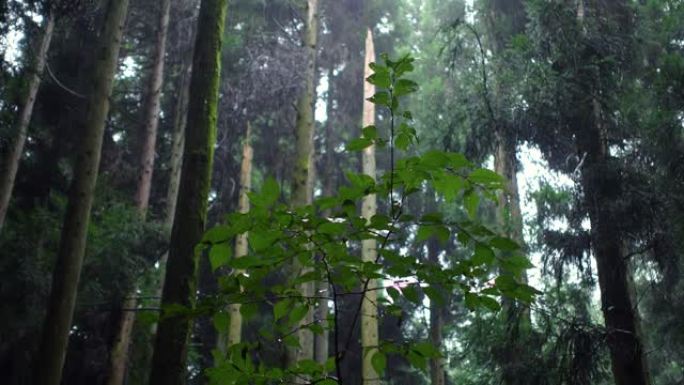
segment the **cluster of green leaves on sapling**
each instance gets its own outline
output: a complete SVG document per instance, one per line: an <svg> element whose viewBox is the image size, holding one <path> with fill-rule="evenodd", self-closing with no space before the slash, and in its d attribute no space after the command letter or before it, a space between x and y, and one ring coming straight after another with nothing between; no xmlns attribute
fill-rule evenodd
<svg viewBox="0 0 684 385"><path fill-rule="evenodd" d="M381 138L375 125L363 128L361 137L350 142L346 150L358 151L372 145L390 150L390 169L376 181L364 174L347 172L348 184L340 188L335 195L318 198L309 206L294 208L280 201L281 192L277 183L271 179L265 181L260 191L250 194L251 208L249 213L230 213L224 223L207 231L201 244L196 247L197 253L207 253L213 269L232 269L232 273L219 276L220 296L198 310L211 312L216 328L225 332L229 324L227 304L239 303L244 323L256 316L272 318L259 330L259 340L239 343L215 354L215 367L209 370L209 376L215 384L264 384L295 380L325 385L345 383L344 374L339 371L341 361L350 358L345 354L351 334L338 328L338 302L343 296L360 295L371 289L387 292L378 299L378 314L399 314L403 311L396 303L401 297L420 305L424 296L437 303L456 292L462 293L469 309L483 308L498 311L501 296L530 303L537 291L516 279L530 264L517 243L484 226L477 218L477 209L481 199L496 200L496 191L504 188L503 178L490 170L478 168L461 154L441 151L430 151L418 156L405 156L395 162L395 151L405 151L418 140L410 112L401 108L400 99L417 91L419 85L405 77L413 68L413 58L407 55L395 61L383 54L381 63L371 64L374 74L366 80L377 87L378 92L368 100L389 111L389 138ZM317 334L329 329L332 336L331 355L325 364L303 359L293 366L270 365L259 359L259 349L266 344L299 347L296 331L304 327ZM437 266L420 262L420 258L403 252L407 240L398 235L406 228L417 228L414 241L423 242L434 236L444 243L455 240L471 253L469 258L460 259L448 266ZM428 361L441 353L425 340L408 343L381 341L371 360L376 371L382 375L390 354L401 354L415 367L426 370ZM416 217L402 212L407 196L421 193L430 188L447 201L461 203L468 214L457 220L446 220L441 213L435 212ZM368 221L358 213L361 200L371 193L386 201L387 212L377 214ZM328 319L301 325L307 313L313 311L318 301L331 301L333 310ZM377 261L363 262L353 246L365 239L377 239ZM231 258L232 243L236 235L248 232L249 254L239 258ZM328 281L331 294L316 293L305 297L298 289L302 283ZM266 279L282 271L289 273L275 285L265 285ZM272 307L272 314L259 313L265 303ZM391 283L397 281L412 282L400 288ZM292 271L293 261L298 261L301 270ZM360 306L354 315L353 328L360 313ZM183 309L164 309L173 313Z"/></svg>

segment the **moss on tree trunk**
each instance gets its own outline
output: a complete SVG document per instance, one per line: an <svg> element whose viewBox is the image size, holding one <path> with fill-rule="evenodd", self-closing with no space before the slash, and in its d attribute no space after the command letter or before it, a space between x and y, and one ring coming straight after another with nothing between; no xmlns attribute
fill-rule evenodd
<svg viewBox="0 0 684 385"><path fill-rule="evenodd" d="M162 298L162 309L177 306L193 308L195 300L198 258L194 249L202 238L205 226L215 142L221 54L227 4L227 0L202 0L200 10L191 77L186 135L180 186L172 233ZM161 317L155 342L150 379L151 385L180 385L186 382L186 363L190 325L190 320L186 315Z"/></svg>

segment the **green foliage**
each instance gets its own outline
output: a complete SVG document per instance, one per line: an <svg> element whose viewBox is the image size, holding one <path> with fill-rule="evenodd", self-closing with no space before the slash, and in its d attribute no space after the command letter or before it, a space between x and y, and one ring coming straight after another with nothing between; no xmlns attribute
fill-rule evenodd
<svg viewBox="0 0 684 385"><path fill-rule="evenodd" d="M220 310L230 303L271 304L273 320L260 330L259 340L230 347L226 353L215 352L215 367L207 373L215 384L272 383L298 377L310 378L314 382L337 383L343 380L332 374L344 358L344 341L335 327L339 314L333 312L331 321L299 325L306 313L312 311L317 300L329 300L336 304L343 296L368 290L370 282L378 282L382 286L392 280L412 280L416 282L398 290L387 286L389 296L381 296L378 303L379 311L392 311L393 302L402 298L418 304L424 294L433 299L441 296L438 287L448 295L453 292L465 293L469 308L499 310L498 299L503 296L527 302L532 301L537 291L515 279L529 264L517 244L483 225L473 215L455 220L446 220L438 211L414 218L403 213L406 198L432 187L449 202L464 202L474 211L480 198L493 199L495 192L503 187L503 178L490 171L477 168L460 154L438 151L431 151L422 155L405 157L398 161L377 182L363 174L347 173L349 184L340 188L335 196L318 198L312 205L294 209L278 201L280 191L276 181L266 180L260 192L250 194L251 210L247 213L233 213L227 216L226 223L208 230L197 252L208 250L213 269L223 267L233 269L234 274L219 277L221 292L219 303L207 305L218 328L226 328L225 314ZM411 113L400 108L400 97L416 92L418 85L403 76L413 71L413 59L408 55L394 61L382 55L383 62L372 65L375 74L366 79L380 90L368 100L390 111L390 137L382 140L374 127L366 127L361 138L349 144L348 150L358 150L373 144L392 144L390 151L407 149L409 144L418 141L411 123ZM267 344L298 346L296 328L305 328L319 334L324 328L336 334L333 358L324 366L308 360L298 362L294 367L274 367L258 359L261 346ZM455 237L464 249L471 250L470 258L462 258L447 268L421 263L418 257L401 251L407 240L398 235L410 227L418 227L417 241L434 236L445 242ZM404 344L382 340L379 350L372 358L373 365L380 373L386 367L387 355L400 355L421 371L426 369L428 359L440 354L435 348L423 342ZM378 214L368 222L356 212L362 198L370 194L387 199L387 214ZM298 290L299 284L324 280L330 283L333 295L324 298L303 296ZM365 239L376 239L378 244L378 260L362 263L353 246ZM227 246L236 235L249 231L249 253L243 257L231 260ZM284 271L291 272L275 285L265 285L266 279ZM290 271L294 260L303 268L298 271ZM500 274L494 281L489 281L494 271ZM244 314L247 323L255 314Z"/></svg>

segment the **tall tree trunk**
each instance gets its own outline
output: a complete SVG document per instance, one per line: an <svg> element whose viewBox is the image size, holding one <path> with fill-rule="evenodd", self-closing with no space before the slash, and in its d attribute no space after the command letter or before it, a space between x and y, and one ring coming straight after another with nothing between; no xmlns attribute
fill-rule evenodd
<svg viewBox="0 0 684 385"><path fill-rule="evenodd" d="M372 364L372 357L377 352L378 344L378 316L376 283L372 280L367 291L363 294L361 312L361 341L363 354L362 369L362 384L367 385L375 385L380 384L380 378ZM375 124L375 105L367 100L375 94L375 86L368 82L364 82L364 93L362 125L366 127ZM375 146L371 145L362 151L362 172L376 180L376 170ZM375 62L375 55L372 30L368 29L366 37L364 68L364 79L373 74L369 64ZM377 198L374 193L363 197L361 213L368 222L377 212ZM362 261L367 262L376 262L377 256L377 241L373 239L363 239L362 244Z"/></svg>
<svg viewBox="0 0 684 385"><path fill-rule="evenodd" d="M586 86L577 96L580 100L575 109L573 119L577 149L584 160L582 168L581 181L585 205L589 213L591 228L590 232L592 249L597 265L602 306L615 385L651 385L651 380L641 330L639 312L633 297L634 289L625 249L625 241L618 225L620 218L613 208L620 197L620 180L619 171L611 160L600 99L603 90L596 88L601 83L594 72L584 65L577 74L577 83ZM619 17L629 13L629 7L624 0L610 3L587 3L594 13L617 21ZM581 28L585 22L585 1L580 0L577 9L577 18ZM592 58L595 49L587 47L586 57ZM632 23L628 16L622 22ZM582 33L587 34L588 28L582 28ZM631 29L631 25L623 25L627 30Z"/></svg>
<svg viewBox="0 0 684 385"><path fill-rule="evenodd" d="M47 14L43 32L37 48L37 53L33 59L32 68L28 68L26 72L28 78L27 91L22 102L21 108L15 128L15 137L13 141L9 146L7 153L2 153L2 163L0 166L0 232L4 223L12 194L15 180L28 132L30 122L38 90L41 83L41 78L47 59L47 55L53 34L55 22L54 12L50 9Z"/></svg>
<svg viewBox="0 0 684 385"><path fill-rule="evenodd" d="M328 82L328 89L326 97L326 114L325 137L325 154L323 162L324 171L321 176L323 187L322 192L323 196L331 196L334 194L337 166L334 162L334 146L332 141L333 133L333 113L334 115L333 100L334 91L333 70L332 66L328 70L327 76ZM321 299L317 302L316 309L315 320L323 325L323 331L314 335L314 358L317 363L324 365L329 357L329 325L327 321L329 318L329 306L328 299ZM329 282L322 280L316 283L316 295L323 297L327 297L330 292ZM330 217L330 210L327 209L323 216Z"/></svg>
<svg viewBox="0 0 684 385"><path fill-rule="evenodd" d="M135 200L137 208L143 217L148 208L156 150L157 129L159 120L164 72L164 68L171 0L161 0L159 4L160 8L159 23L156 34L156 42L153 55L153 64L150 75L144 107L144 122L140 161L140 171Z"/></svg>
<svg viewBox="0 0 684 385"><path fill-rule="evenodd" d="M443 305L431 300L430 303L430 316L429 333L430 341L435 348L442 352L443 338L444 314ZM446 385L445 367L444 358L440 356L430 359L430 373L431 385ZM433 265L440 266L439 256L440 252L439 241L433 238L428 243L428 262Z"/></svg>
<svg viewBox="0 0 684 385"><path fill-rule="evenodd" d="M162 299L162 309L178 305L188 308L194 307L197 275L197 259L194 249L202 238L205 225L215 143L221 55L227 0L202 0L198 22L198 27L193 61L187 121L193 124L192 129L187 129L177 207L174 220ZM162 317L159 323L154 349L150 379L150 385L183 385L186 381L186 366L190 321L186 316L176 316Z"/></svg>
<svg viewBox="0 0 684 385"><path fill-rule="evenodd" d="M174 121L172 137L171 153L169 163L169 179L166 196L165 225L168 229L172 229L180 184L181 170L183 159L183 152L185 140L185 130L187 123L187 109L189 96L191 69L191 61L183 59L181 67L179 90L174 111Z"/></svg>
<svg viewBox="0 0 684 385"><path fill-rule="evenodd" d="M109 106L109 98L112 90L126 14L129 0L110 0L108 5L92 74L92 88L90 92L85 123L85 131L82 135L66 212L52 284L47 314L43 327L41 343L37 359L37 385L56 385L60 383L62 371L74 309L79 279L85 251L87 231L97 178L104 132Z"/></svg>
<svg viewBox="0 0 684 385"><path fill-rule="evenodd" d="M601 128L600 108L597 99L593 99L594 111L587 107L585 117L578 119L582 134L577 136L577 149L582 154L586 154L582 172L581 183L584 194L584 200L589 212L591 227L591 243L597 266L603 314L608 334L607 340L610 352L612 370L616 385L647 385L651 384L641 331L638 310L634 302L631 275L625 256L624 241L616 224L620 220L612 210L614 203L619 197L615 196L615 178L611 178L616 172L610 164L610 158Z"/></svg>
<svg viewBox="0 0 684 385"><path fill-rule="evenodd" d="M170 11L170 0L161 0L160 5L159 24L157 30L156 43L154 49L152 70L150 76L144 110L145 115L142 140L140 164L140 172L135 199L136 207L143 219L146 217L149 202L156 149L156 141L161 99L161 89L163 84L165 55ZM122 314L117 333L110 354L110 371L107 385L122 385L124 381L133 328L135 321L135 309L137 305L137 284L123 302Z"/></svg>
<svg viewBox="0 0 684 385"><path fill-rule="evenodd" d="M314 167L313 163L314 147L314 125L315 77L318 24L318 0L307 0L307 9L306 28L303 42L306 51L307 63L305 70L305 88L297 103L296 140L296 156L293 175L292 188L292 207L301 207L312 203L313 193ZM294 365L297 361L314 358L314 340L312 331L305 328L299 328L297 334L301 348L288 348L287 357L289 366ZM302 296L310 298L314 293L314 283L305 283L300 285L299 289ZM310 324L313 320L313 312L309 311L299 325ZM302 267L295 261L294 270L298 275Z"/></svg>
<svg viewBox="0 0 684 385"><path fill-rule="evenodd" d="M503 232L520 244L524 244L522 219L517 176L517 132L505 114L505 84L499 75L494 80L492 127L494 131L494 161L495 171L504 177L506 183L505 190L498 194L497 220ZM498 363L502 369L502 381L504 385L513 385L524 384L528 380L523 373L529 363L521 350L528 349L523 340L531 328L529 309L521 306L511 299L504 299L502 315L506 333L501 351L496 354ZM512 37L524 31L526 17L522 0L491 0L489 6L486 21L490 44L495 55L502 55ZM502 58L498 56L495 65L497 75L506 69ZM520 277L524 281L528 280L524 272Z"/></svg>
<svg viewBox="0 0 684 385"><path fill-rule="evenodd" d="M240 174L240 180L238 210L241 213L247 213L250 209L250 204L248 194L251 190L251 179L253 152L251 144L251 125L248 121L243 146L243 150ZM229 313L229 327L227 335L220 333L217 344L219 349L225 352L230 346L241 342L242 328L242 317L240 311L240 303L230 304L228 309ZM244 233L237 236L235 242L235 253L234 257L238 258L246 256L248 252L248 233ZM242 274L245 270L237 270L233 274Z"/></svg>

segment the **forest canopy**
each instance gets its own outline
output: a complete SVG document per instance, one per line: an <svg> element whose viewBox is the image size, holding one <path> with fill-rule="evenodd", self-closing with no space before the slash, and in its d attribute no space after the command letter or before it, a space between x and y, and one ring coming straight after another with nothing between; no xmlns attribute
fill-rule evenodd
<svg viewBox="0 0 684 385"><path fill-rule="evenodd" d="M0 383L11 385L210 385L255 384L382 385L678 385L684 381L684 0L9 0L0 2L0 302Z"/></svg>

